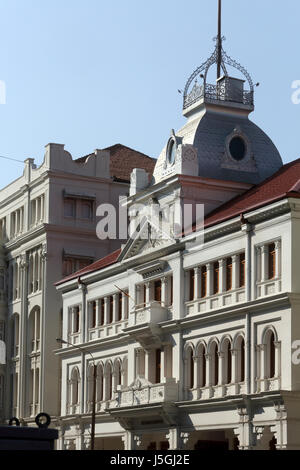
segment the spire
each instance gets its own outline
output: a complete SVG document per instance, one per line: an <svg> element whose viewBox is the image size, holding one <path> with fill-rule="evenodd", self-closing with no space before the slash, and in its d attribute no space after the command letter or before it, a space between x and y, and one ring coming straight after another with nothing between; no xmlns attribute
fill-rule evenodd
<svg viewBox="0 0 300 470"><path fill-rule="evenodd" d="M222 0L218 0L218 34L214 39L216 43L215 48L211 56L195 70L188 80L184 90L184 102L183 107L184 111L191 106L200 101L212 102L221 104L233 102L246 107L250 110L254 110L254 86L250 75L245 68L227 54L223 48L223 43L225 39L222 35ZM227 71L226 65L233 67L243 74L249 86L248 90L244 91L244 80L230 77ZM217 64L217 84L215 85L206 83L209 70L213 64Z"/></svg>
<svg viewBox="0 0 300 470"><path fill-rule="evenodd" d="M222 0L218 0L218 27L217 46L217 50L218 48L217 55L217 78L218 80L221 76L221 71L222 53L222 30L221 32L222 23L221 25L222 19Z"/></svg>

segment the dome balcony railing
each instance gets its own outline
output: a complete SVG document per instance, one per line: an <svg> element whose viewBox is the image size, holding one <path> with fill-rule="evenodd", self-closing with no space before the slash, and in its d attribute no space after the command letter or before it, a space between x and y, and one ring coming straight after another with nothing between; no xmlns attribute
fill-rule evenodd
<svg viewBox="0 0 300 470"><path fill-rule="evenodd" d="M201 100L209 102L228 102L241 104L252 107L254 104L254 91L242 91L236 90L230 87L210 84L200 85L195 83L190 93L184 97L184 104L183 108L184 110Z"/></svg>

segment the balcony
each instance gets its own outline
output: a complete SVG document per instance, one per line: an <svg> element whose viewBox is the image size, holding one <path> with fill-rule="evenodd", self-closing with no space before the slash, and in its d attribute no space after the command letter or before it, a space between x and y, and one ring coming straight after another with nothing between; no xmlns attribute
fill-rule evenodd
<svg viewBox="0 0 300 470"><path fill-rule="evenodd" d="M156 301L152 301L146 305L138 305L132 312L134 325L141 325L145 324L152 323L156 324L168 320L168 308L162 306L160 302Z"/></svg>
<svg viewBox="0 0 300 470"><path fill-rule="evenodd" d="M225 385L220 385L190 389L186 389L186 400L205 400L215 398L221 398L238 395L245 394L246 389L245 382L239 383L233 383Z"/></svg>
<svg viewBox="0 0 300 470"><path fill-rule="evenodd" d="M128 327L128 320L123 320L118 322L102 325L94 328L90 328L88 332L88 340L91 341L98 339L101 339L109 337L120 334L124 328Z"/></svg>
<svg viewBox="0 0 300 470"><path fill-rule="evenodd" d="M242 104L253 108L254 100L254 94L252 90L246 91L238 91L230 87L226 84L220 85L221 84L215 85L211 84L199 85L195 83L192 89L189 94L184 97L184 110L201 100L208 102L230 102Z"/></svg>
<svg viewBox="0 0 300 470"><path fill-rule="evenodd" d="M256 283L256 288L257 298L275 294L281 292L281 277L277 277L275 278L263 281L260 281Z"/></svg>
<svg viewBox="0 0 300 470"><path fill-rule="evenodd" d="M275 378L257 379L256 380L256 393L265 392L269 391L280 390L281 386L281 378L279 377L273 377Z"/></svg>
<svg viewBox="0 0 300 470"><path fill-rule="evenodd" d="M244 302L246 298L245 292L245 288L244 287L224 292L208 297L186 302L186 316L202 313L212 310L218 309L227 306L239 303Z"/></svg>
<svg viewBox="0 0 300 470"><path fill-rule="evenodd" d="M112 409L113 408L127 407L144 405L170 402L174 402L178 400L178 383L175 382L175 379L167 379L166 383L153 384L148 382L145 378L140 376L135 381L131 386L115 392L115 398L108 403L108 408Z"/></svg>

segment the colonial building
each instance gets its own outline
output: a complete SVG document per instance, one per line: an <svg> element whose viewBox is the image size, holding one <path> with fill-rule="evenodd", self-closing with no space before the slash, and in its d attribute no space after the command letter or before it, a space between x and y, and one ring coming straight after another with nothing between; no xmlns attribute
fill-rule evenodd
<svg viewBox="0 0 300 470"><path fill-rule="evenodd" d="M27 424L40 411L45 411L56 418L60 413L59 361L53 352L56 347L55 338L61 334L61 321L62 301L53 284L58 279L86 266L120 246L120 240L99 240L96 235L96 208L104 200L118 207L119 197L127 195L129 191L130 174L133 168L140 165L152 174L154 160L123 145L116 145L76 160L60 144L48 144L46 148L45 158L41 166L37 168L33 159L26 159L23 175L0 191L0 341L6 342L6 365L0 365L0 423L14 416Z"/></svg>
<svg viewBox="0 0 300 470"><path fill-rule="evenodd" d="M300 233L300 159L284 166L278 151L268 136L248 118L254 107L254 88L250 75L221 49L218 43L211 57L191 75L184 92L184 115L188 121L178 132L173 131L157 161L151 183L142 170L133 172L128 207L131 221L135 222L137 230L120 249L57 283L57 288L63 298L63 347L56 352L61 361L61 420L56 423L60 431L59 449L89 449L93 400L93 366L97 365L96 388L96 449L300 449L300 367L292 357L294 342L300 339L299 300L300 251L297 245ZM181 209L197 205L204 210L204 222L199 218L178 231ZM154 219L136 210L136 204L150 207L159 205L159 215ZM216 62L222 71L215 85L207 82L209 69ZM230 77L227 68L233 66L240 71L248 83L247 90L243 79Z"/></svg>

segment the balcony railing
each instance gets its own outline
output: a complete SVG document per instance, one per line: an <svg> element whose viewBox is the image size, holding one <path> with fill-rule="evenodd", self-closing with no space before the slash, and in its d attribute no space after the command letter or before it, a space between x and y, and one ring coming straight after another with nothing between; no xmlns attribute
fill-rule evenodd
<svg viewBox="0 0 300 470"><path fill-rule="evenodd" d="M220 308L245 301L245 288L244 287L224 292L211 296L186 302L186 316L202 313L212 310Z"/></svg>
<svg viewBox="0 0 300 470"><path fill-rule="evenodd" d="M224 385L220 385L196 388L194 389L186 389L186 400L205 400L213 398L222 398L228 396L232 396L244 394L246 389L245 386L245 381L240 383L235 383Z"/></svg>
<svg viewBox="0 0 300 470"><path fill-rule="evenodd" d="M89 341L100 339L116 335L122 332L122 330L128 326L128 320L126 319L127 320L122 320L117 322L103 325L95 327L96 328L90 328L88 332L88 337Z"/></svg>
<svg viewBox="0 0 300 470"><path fill-rule="evenodd" d="M281 386L281 378L279 377L273 377L275 378L256 379L256 392L258 393L263 392L276 390L280 390Z"/></svg>
<svg viewBox="0 0 300 470"><path fill-rule="evenodd" d="M178 400L178 383L175 382L175 379L168 379L166 383L154 384L147 383L142 378L140 382L136 381L135 384L122 390L115 391L115 399L109 402L109 408L126 407L165 402L173 402Z"/></svg>
<svg viewBox="0 0 300 470"><path fill-rule="evenodd" d="M281 292L281 277L276 277L278 278L275 278L263 281L260 281L256 283L256 287L257 297L262 297L274 294Z"/></svg>
<svg viewBox="0 0 300 470"><path fill-rule="evenodd" d="M249 106L253 106L254 100L254 95L253 91L246 91L235 93L233 93L232 89L227 89L226 87L217 85L210 84L202 85L195 84L192 89L190 93L185 97L184 102L184 109L186 109L202 99L206 101L213 102L233 102L243 104Z"/></svg>
<svg viewBox="0 0 300 470"><path fill-rule="evenodd" d="M149 304L138 306L131 312L134 316L134 325L138 325L150 323L159 323L168 320L168 313L169 309L167 307L163 307L160 302L156 301L151 301Z"/></svg>

